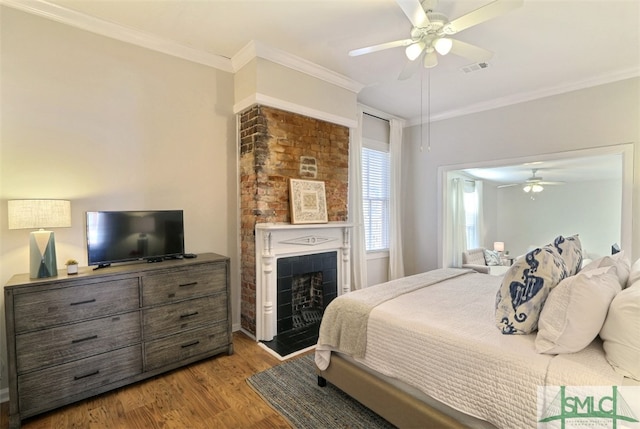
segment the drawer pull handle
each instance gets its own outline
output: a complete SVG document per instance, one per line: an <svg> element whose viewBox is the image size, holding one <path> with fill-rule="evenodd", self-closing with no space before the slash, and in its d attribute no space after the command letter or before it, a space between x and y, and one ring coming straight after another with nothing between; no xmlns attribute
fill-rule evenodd
<svg viewBox="0 0 640 429"><path fill-rule="evenodd" d="M194 286L198 284L198 282L196 281L194 282L187 283L183 284L180 284L179 287L183 287Z"/></svg>
<svg viewBox="0 0 640 429"><path fill-rule="evenodd" d="M98 370L94 371L94 372L79 376L74 376L74 381L76 381L85 378L93 376L99 374L100 371Z"/></svg>
<svg viewBox="0 0 640 429"><path fill-rule="evenodd" d="M181 346L182 349L194 346L199 344L201 342L198 340L191 343L186 344Z"/></svg>
<svg viewBox="0 0 640 429"><path fill-rule="evenodd" d="M70 343L74 344L90 340L97 339L98 337L98 335L94 335L92 336L91 336L83 338L72 340L72 342Z"/></svg>
<svg viewBox="0 0 640 429"><path fill-rule="evenodd" d="M185 319L183 318L191 317L199 314L198 313L197 311L194 312L185 314L181 315L180 314L180 319Z"/></svg>
<svg viewBox="0 0 640 429"><path fill-rule="evenodd" d="M96 299L91 299L89 300L77 302L73 302L69 304L72 306L86 304L96 302Z"/></svg>

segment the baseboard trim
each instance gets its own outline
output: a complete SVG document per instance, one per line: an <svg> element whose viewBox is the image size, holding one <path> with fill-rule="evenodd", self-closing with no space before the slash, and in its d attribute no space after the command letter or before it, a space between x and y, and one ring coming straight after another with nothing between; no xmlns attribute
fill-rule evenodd
<svg viewBox="0 0 640 429"><path fill-rule="evenodd" d="M8 388L5 388L0 390L0 403L8 402L9 400L9 392Z"/></svg>

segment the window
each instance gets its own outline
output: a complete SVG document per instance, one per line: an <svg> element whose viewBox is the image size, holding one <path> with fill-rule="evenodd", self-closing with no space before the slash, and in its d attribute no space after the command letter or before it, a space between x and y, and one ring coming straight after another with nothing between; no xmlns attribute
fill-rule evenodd
<svg viewBox="0 0 640 429"><path fill-rule="evenodd" d="M387 144L375 144L376 148L368 147L362 147L362 177L363 211L365 234L366 252L388 250L389 246L389 200L390 160ZM375 146L370 141L366 146Z"/></svg>
<svg viewBox="0 0 640 429"><path fill-rule="evenodd" d="M466 231L467 248L471 249L480 247L479 240L479 196L474 181L465 181L464 190L464 207Z"/></svg>

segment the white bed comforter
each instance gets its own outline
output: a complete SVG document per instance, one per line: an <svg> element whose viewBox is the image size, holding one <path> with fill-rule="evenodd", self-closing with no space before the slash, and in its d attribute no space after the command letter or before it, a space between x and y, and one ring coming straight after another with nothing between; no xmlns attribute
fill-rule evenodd
<svg viewBox="0 0 640 429"><path fill-rule="evenodd" d="M614 372L605 359L600 345L596 341L582 352L564 356L543 355L536 352L534 346L535 335L503 335L495 326L494 310L496 293L502 279L482 274L471 273L405 294L383 303L371 311L368 324L366 354L358 361L378 372L396 378L417 388L439 401L462 412L487 421L500 428L536 428L536 408L537 386L552 385L623 385L623 377ZM328 362L330 351L316 350L316 363Z"/></svg>

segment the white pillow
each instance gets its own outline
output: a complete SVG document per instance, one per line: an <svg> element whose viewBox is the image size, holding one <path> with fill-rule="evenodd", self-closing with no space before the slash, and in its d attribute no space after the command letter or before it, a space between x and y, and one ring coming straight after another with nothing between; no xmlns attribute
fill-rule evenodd
<svg viewBox="0 0 640 429"><path fill-rule="evenodd" d="M629 260L624 257L624 251L623 251L611 256L605 256L597 259L585 266L582 270L590 270L603 267L615 266L621 287L625 288L629 279L630 265Z"/></svg>
<svg viewBox="0 0 640 429"><path fill-rule="evenodd" d="M564 279L551 291L541 312L538 324L538 332L535 342L536 349L539 353L554 354L578 352L591 343L598 334L604 323L610 303L621 289L614 267L605 267L578 273Z"/></svg>
<svg viewBox="0 0 640 429"><path fill-rule="evenodd" d="M635 283L640 280L640 259L639 259L631 266L629 276L626 287L629 287Z"/></svg>
<svg viewBox="0 0 640 429"><path fill-rule="evenodd" d="M614 370L622 375L633 378L640 381L640 282L637 282L616 295L611 304L604 324L599 336L603 339L603 346L607 360L613 366Z"/></svg>

